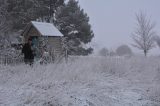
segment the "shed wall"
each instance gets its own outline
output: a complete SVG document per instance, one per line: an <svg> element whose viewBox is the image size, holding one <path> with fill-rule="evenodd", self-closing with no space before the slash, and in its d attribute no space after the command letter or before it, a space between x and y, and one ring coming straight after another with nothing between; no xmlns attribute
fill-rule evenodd
<svg viewBox="0 0 160 106"><path fill-rule="evenodd" d="M53 53L57 54L58 55L62 55L63 51L62 48L62 44L61 37L48 37L48 41L49 45L51 48Z"/></svg>
<svg viewBox="0 0 160 106"><path fill-rule="evenodd" d="M28 38L31 36L40 36L39 32L35 29L37 28L34 28L32 25L30 29L28 32L27 34L26 32L25 38L25 42L27 42Z"/></svg>

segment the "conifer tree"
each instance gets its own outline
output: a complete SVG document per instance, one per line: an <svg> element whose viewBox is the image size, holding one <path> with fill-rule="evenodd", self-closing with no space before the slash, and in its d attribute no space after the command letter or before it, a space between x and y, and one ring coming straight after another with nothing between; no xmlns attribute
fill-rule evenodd
<svg viewBox="0 0 160 106"><path fill-rule="evenodd" d="M91 29L91 25L89 23L89 18L85 12L84 14L84 10L80 8L79 4L78 6L78 1L73 0L69 0L69 2L57 10L56 14L55 15L56 21L55 23L59 29L63 34L65 38L65 47L68 51L68 54L75 55L87 55L91 53L92 53L93 49L90 47L91 48L83 47L91 41L94 36L93 31Z"/></svg>
<svg viewBox="0 0 160 106"><path fill-rule="evenodd" d="M54 13L59 6L64 4L64 0L5 0L7 1L7 5L9 5L5 8L7 8L7 11L10 15L10 20L12 20L12 23L13 29L20 30L18 29L23 29L26 25L29 22L37 19L41 19L41 21L45 21L49 20L50 17L51 19L51 14L55 14Z"/></svg>

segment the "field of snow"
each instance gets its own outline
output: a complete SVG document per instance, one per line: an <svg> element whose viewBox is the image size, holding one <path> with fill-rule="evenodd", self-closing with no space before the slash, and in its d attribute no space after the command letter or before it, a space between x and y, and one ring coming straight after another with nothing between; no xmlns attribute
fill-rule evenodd
<svg viewBox="0 0 160 106"><path fill-rule="evenodd" d="M146 58L142 57L104 57L77 57L69 59L68 63L63 62L58 64L41 65L36 64L32 67L22 64L15 66L0 66L0 106L160 106L160 57L150 57Z"/></svg>

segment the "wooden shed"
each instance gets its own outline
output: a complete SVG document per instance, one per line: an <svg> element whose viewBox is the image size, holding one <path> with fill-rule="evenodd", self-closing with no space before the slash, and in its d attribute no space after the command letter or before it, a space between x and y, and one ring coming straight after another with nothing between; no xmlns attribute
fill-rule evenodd
<svg viewBox="0 0 160 106"><path fill-rule="evenodd" d="M62 39L63 35L53 24L49 23L41 22L31 21L26 27L24 30L21 35L23 36L23 43L26 43L27 42L29 38L31 38L33 43L33 47L34 47L36 52L36 56L37 58L41 56L44 52L44 51L48 50L46 51L50 53L50 55L59 56L63 54L62 43Z"/></svg>

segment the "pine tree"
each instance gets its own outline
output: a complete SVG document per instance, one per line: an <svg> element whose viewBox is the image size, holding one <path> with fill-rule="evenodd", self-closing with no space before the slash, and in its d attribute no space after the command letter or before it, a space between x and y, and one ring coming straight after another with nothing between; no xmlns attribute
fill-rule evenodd
<svg viewBox="0 0 160 106"><path fill-rule="evenodd" d="M9 25L9 21L7 20L8 14L6 9L7 5L5 1L0 1L0 30L1 34L0 34L1 36L2 32L8 32L9 28L10 28Z"/></svg>
<svg viewBox="0 0 160 106"><path fill-rule="evenodd" d="M18 30L23 28L30 20L33 20L37 18L36 7L34 3L34 0L33 1L31 0L7 0L8 6L7 5L7 10L10 15L10 20L12 20L12 23L13 29L18 29Z"/></svg>
<svg viewBox="0 0 160 106"><path fill-rule="evenodd" d="M40 16L40 20L43 21L48 21L46 22L54 21L55 17L54 19L54 15L56 11L59 6L64 5L64 1L66 0L37 0L39 4L40 8L38 9L40 14L39 14Z"/></svg>
<svg viewBox="0 0 160 106"><path fill-rule="evenodd" d="M51 19L51 14L54 14L55 10L61 5L63 5L64 1L65 0L6 0L8 5L7 7L7 11L10 15L10 20L12 20L12 24L13 28L14 29L18 30L24 28L28 22L33 21L31 20L41 19L41 21L48 21L50 17Z"/></svg>
<svg viewBox="0 0 160 106"><path fill-rule="evenodd" d="M92 53L93 49L91 48L86 48L82 45L85 45L91 41L94 36L93 31L91 29L91 25L89 23L89 18L85 12L84 14L84 10L80 8L79 4L78 6L78 1L73 0L69 0L69 2L65 5L58 9L55 15L56 21L55 23L59 29L63 34L65 38L65 46L67 50L68 48L68 54L75 55L87 55L91 53Z"/></svg>

